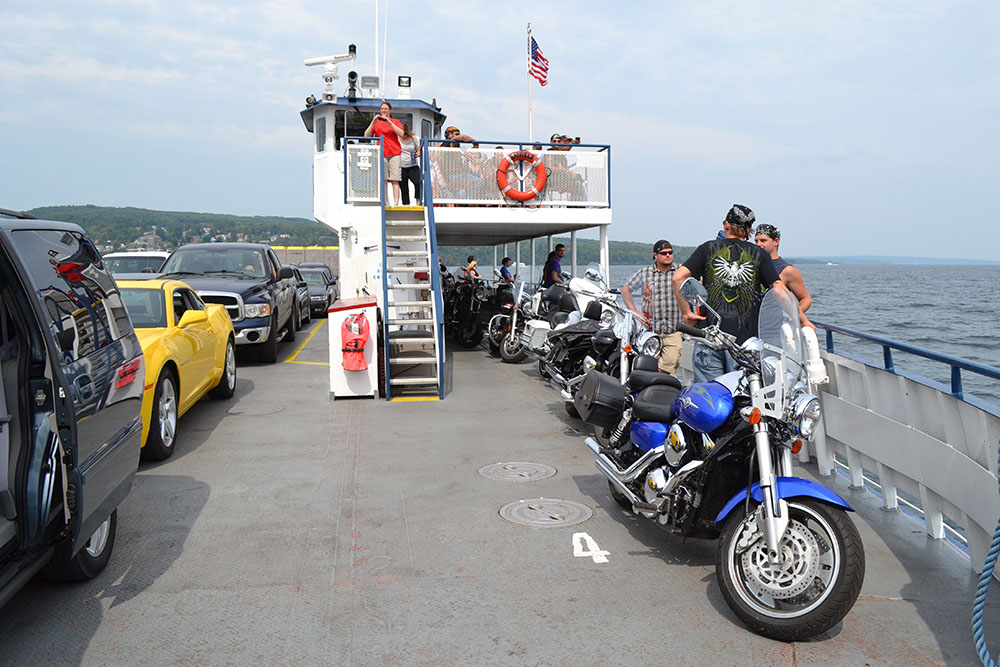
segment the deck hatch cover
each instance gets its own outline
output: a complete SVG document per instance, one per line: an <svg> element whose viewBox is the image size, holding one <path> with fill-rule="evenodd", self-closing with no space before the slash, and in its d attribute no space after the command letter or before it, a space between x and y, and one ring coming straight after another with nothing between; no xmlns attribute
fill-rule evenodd
<svg viewBox="0 0 1000 667"><path fill-rule="evenodd" d="M557 472L555 468L546 464L526 462L500 462L484 466L478 471L481 476L488 479L499 481L522 482L534 481L554 476Z"/></svg>
<svg viewBox="0 0 1000 667"><path fill-rule="evenodd" d="M227 412L232 415L249 416L258 416L274 414L282 410L282 406L275 405L272 403L246 402L241 401L230 408Z"/></svg>
<svg viewBox="0 0 1000 667"><path fill-rule="evenodd" d="M581 523L592 517L593 513L589 507L577 502L557 499L537 498L539 499L521 500L503 506L499 512L500 516L511 523L533 527L563 527Z"/></svg>

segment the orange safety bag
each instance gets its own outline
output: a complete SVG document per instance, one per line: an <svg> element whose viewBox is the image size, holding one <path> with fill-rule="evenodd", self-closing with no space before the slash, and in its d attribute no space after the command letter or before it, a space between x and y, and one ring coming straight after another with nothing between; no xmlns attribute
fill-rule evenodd
<svg viewBox="0 0 1000 667"><path fill-rule="evenodd" d="M342 325L342 364L345 370L354 371L367 370L367 365L364 355L364 350L370 335L370 328L369 323L364 313L356 313L345 318Z"/></svg>

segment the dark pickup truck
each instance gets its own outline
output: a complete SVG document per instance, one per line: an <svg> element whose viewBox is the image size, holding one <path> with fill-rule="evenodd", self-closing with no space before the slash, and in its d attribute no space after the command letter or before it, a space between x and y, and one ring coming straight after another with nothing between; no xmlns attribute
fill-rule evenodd
<svg viewBox="0 0 1000 667"><path fill-rule="evenodd" d="M35 220L22 214L0 211L23 219L0 218L0 605L6 603L39 569L55 580L84 580L97 576L108 563L116 537L117 508L129 491L137 470L143 426L140 413L145 370L143 353L118 290L97 249L79 225Z"/></svg>
<svg viewBox="0 0 1000 667"><path fill-rule="evenodd" d="M161 268L161 277L175 277L191 285L205 302L224 305L232 320L235 332L235 341L238 346L255 345L259 361L270 363L277 361L277 347L280 340L295 340L298 319L292 315L297 312L296 289L292 268L281 265L274 251L267 244L247 243L208 243L184 245L173 251Z"/></svg>

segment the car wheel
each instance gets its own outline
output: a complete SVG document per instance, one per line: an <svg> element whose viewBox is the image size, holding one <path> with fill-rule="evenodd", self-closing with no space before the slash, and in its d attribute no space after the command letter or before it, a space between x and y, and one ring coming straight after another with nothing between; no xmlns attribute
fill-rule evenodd
<svg viewBox="0 0 1000 667"><path fill-rule="evenodd" d="M279 335L277 316L273 314L272 318L269 337L267 341L257 346L257 353L258 361L265 363L276 363L277 357L278 333Z"/></svg>
<svg viewBox="0 0 1000 667"><path fill-rule="evenodd" d="M97 529L76 555L70 554L71 540L66 540L59 544L52 559L44 568L42 572L47 579L58 581L84 581L94 578L104 570L110 559L116 535L117 509L115 509L108 518Z"/></svg>
<svg viewBox="0 0 1000 667"><path fill-rule="evenodd" d="M211 397L217 399L226 399L230 398L234 395L236 383L236 371L235 348L234 341L230 338L227 342L223 372L218 384L209 392Z"/></svg>
<svg viewBox="0 0 1000 667"><path fill-rule="evenodd" d="M283 340L287 342L291 342L295 341L297 332L299 328L299 324L300 316L299 307L297 302L293 302L292 306L292 310L288 318L286 326L287 329L285 338Z"/></svg>
<svg viewBox="0 0 1000 667"><path fill-rule="evenodd" d="M161 461L171 456L175 446L178 415L178 400L177 383L172 373L166 368L161 371L156 385L150 418L150 426L145 445L142 449L142 455L146 460Z"/></svg>

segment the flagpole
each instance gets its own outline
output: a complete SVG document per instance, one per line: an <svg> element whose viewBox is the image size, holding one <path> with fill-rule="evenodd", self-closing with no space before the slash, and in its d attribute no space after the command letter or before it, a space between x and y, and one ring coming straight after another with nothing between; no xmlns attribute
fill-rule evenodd
<svg viewBox="0 0 1000 667"><path fill-rule="evenodd" d="M531 30L530 23L527 23L527 68L528 96L528 121L529 143L533 143L532 120L532 101L531 68Z"/></svg>

